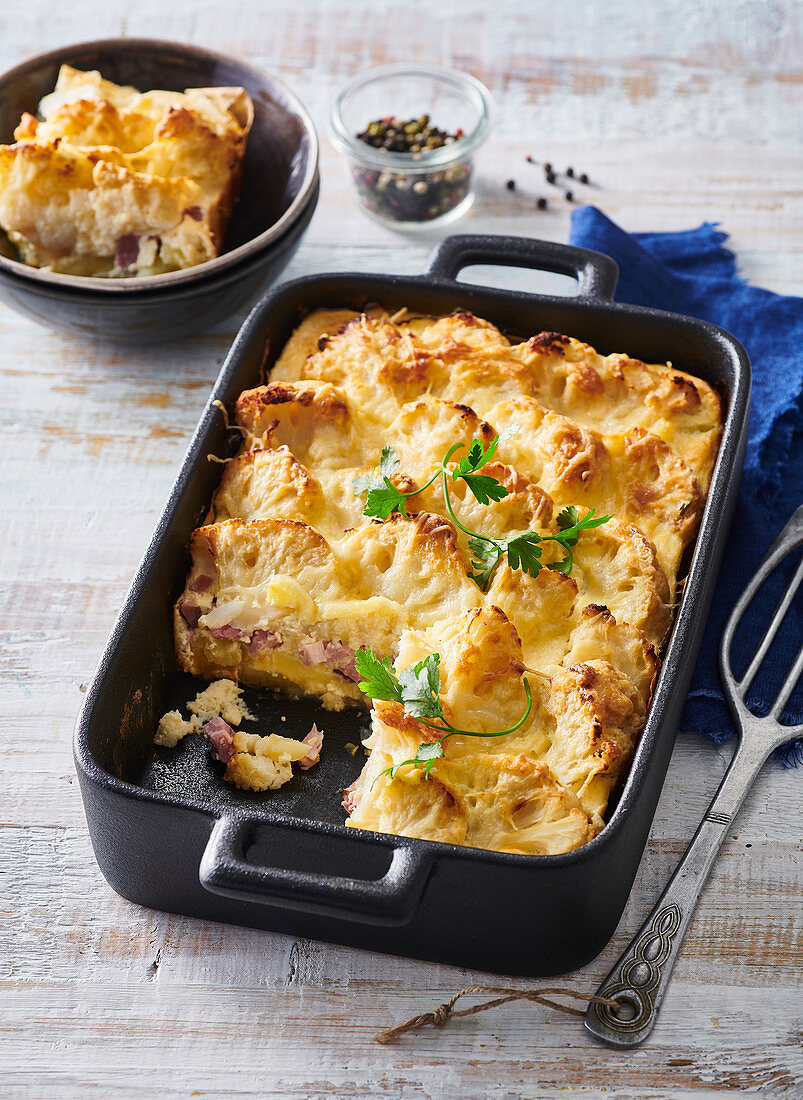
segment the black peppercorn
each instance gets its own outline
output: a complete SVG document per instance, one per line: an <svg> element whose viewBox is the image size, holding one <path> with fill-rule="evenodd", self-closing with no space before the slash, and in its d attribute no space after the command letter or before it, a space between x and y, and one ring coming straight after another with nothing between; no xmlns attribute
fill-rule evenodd
<svg viewBox="0 0 803 1100"><path fill-rule="evenodd" d="M544 165L544 170L547 175L552 173L553 169L551 163L547 162Z"/></svg>
<svg viewBox="0 0 803 1100"><path fill-rule="evenodd" d="M588 184L589 182L589 178L587 174L586 173L582 173L579 178L580 182L583 184Z"/></svg>
<svg viewBox="0 0 803 1100"><path fill-rule="evenodd" d="M516 185L514 179L509 179L506 183L507 190L511 191L515 191Z"/></svg>
<svg viewBox="0 0 803 1100"><path fill-rule="evenodd" d="M554 172L548 171L545 176L546 182L550 184L554 184L556 179Z"/></svg>
<svg viewBox="0 0 803 1100"><path fill-rule="evenodd" d="M573 167L568 167L566 170L566 176L570 178L574 178L574 171Z"/></svg>
<svg viewBox="0 0 803 1100"><path fill-rule="evenodd" d="M539 197L536 205L539 210L543 210L547 209L547 200L543 197Z"/></svg>
<svg viewBox="0 0 803 1100"><path fill-rule="evenodd" d="M438 218L458 206L468 195L471 172L471 161L457 161L446 169L427 169L424 162L419 169L413 167L401 172L381 171L355 166L352 171L362 201L369 210L383 217L398 221L423 222ZM463 136L463 129L457 129L452 135L432 125L427 114L416 119L402 120L391 115L369 122L364 131L355 134L359 140L372 147L393 154L409 154L413 163L422 160L431 151L459 141ZM515 181L509 181L508 188L515 189Z"/></svg>
<svg viewBox="0 0 803 1100"><path fill-rule="evenodd" d="M566 200L571 203L572 202L574 197L572 191L566 191L565 196Z"/></svg>

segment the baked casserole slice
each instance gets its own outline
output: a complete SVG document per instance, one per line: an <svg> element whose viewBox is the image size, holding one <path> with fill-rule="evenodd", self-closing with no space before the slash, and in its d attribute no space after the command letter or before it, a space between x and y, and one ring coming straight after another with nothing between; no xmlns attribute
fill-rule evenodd
<svg viewBox="0 0 803 1100"><path fill-rule="evenodd" d="M13 144L0 146L0 224L26 264L62 273L109 277L151 275L190 267L218 256L240 187L246 141L253 119L253 104L243 88L190 89L185 92L151 91L145 93L104 80L98 72L82 72L64 64L54 91L40 101L38 117L25 113L15 131Z"/></svg>

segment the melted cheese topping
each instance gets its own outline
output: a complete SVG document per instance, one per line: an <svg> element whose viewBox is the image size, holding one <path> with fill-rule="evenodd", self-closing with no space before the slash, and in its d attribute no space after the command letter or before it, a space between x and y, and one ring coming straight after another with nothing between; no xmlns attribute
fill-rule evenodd
<svg viewBox="0 0 803 1100"><path fill-rule="evenodd" d="M239 186L246 140L253 118L252 102L243 88L191 89L184 93L153 91L144 93L106 81L96 72L82 72L63 65L54 92L41 100L38 119L26 113L15 131L15 144L0 147L0 222L26 264L64 273L99 276L148 275L192 266L218 256Z"/></svg>
<svg viewBox="0 0 803 1100"><path fill-rule="evenodd" d="M368 763L345 799L352 826L513 852L550 853L581 847L602 828L609 793L626 768L646 716L658 665L656 653L668 632L680 559L693 538L719 435L719 404L712 390L698 379L623 356L603 356L576 341L550 333L513 345L490 324L465 313L448 318L407 317L392 324L384 314L318 310L296 329L273 371L271 383L240 394L235 416L245 435L243 449L226 467L207 521L192 537L193 566L174 615L179 662L187 671L316 695L333 709L360 700L353 653L368 646L402 671L434 651L440 654L440 700L449 723L478 735L449 735L428 779L411 763L419 744L439 736L396 703L374 701ZM471 580L468 538L448 517L441 482L421 489L452 443L490 442L500 430L517 425L486 470L509 490L506 499L483 507L460 481L449 485L453 509L465 528L499 539L530 528L546 536L557 532L556 515L566 504L615 514L611 521L578 537L571 576L544 568L535 578L502 563L485 593ZM393 447L400 464L392 482L408 496L406 513L381 523L368 519L352 481L375 468L384 446ZM534 702L526 723L511 734L491 736L517 722L525 708L525 676ZM243 763L242 786L263 782L252 759ZM564 556L559 546L542 543L545 566Z"/></svg>

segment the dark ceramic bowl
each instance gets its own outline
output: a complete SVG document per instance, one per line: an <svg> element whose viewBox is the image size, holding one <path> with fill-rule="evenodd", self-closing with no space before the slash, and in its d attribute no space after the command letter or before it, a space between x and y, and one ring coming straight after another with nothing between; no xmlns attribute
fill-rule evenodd
<svg viewBox="0 0 803 1100"><path fill-rule="evenodd" d="M295 253L317 205L319 189L317 183L307 205L283 235L260 252L209 277L173 286L162 286L151 291L112 295L57 285L53 283L34 283L15 271L0 271L0 300L44 326L78 335L139 344L162 343L204 331L242 307L269 281L276 279Z"/></svg>
<svg viewBox="0 0 803 1100"><path fill-rule="evenodd" d="M188 87L244 86L254 102L255 115L246 150L241 191L220 257L193 268L154 276L108 279L59 274L30 267L15 258L11 244L0 257L0 298L44 324L73 331L123 339L165 339L210 326L241 304L261 283L276 276L289 259L313 213L318 197L318 140L311 120L300 102L281 83L250 65L195 47L146 39L115 39L70 46L35 57L0 77L0 142L10 142L23 111L35 112L40 98L53 89L61 63L100 71L105 78L145 90L153 88L181 91Z"/></svg>

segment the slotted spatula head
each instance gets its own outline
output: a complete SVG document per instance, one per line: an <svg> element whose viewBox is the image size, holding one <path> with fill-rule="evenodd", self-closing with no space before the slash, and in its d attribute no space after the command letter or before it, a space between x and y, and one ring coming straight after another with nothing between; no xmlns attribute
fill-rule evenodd
<svg viewBox="0 0 803 1100"><path fill-rule="evenodd" d="M744 735L760 736L774 745L780 745L803 734L803 724L781 724L780 719L803 670L803 646L799 649L788 673L767 715L758 714L748 706L748 691L797 595L803 580L803 557L799 563L791 582L785 590L763 636L744 673L737 679L733 672L731 663L734 635L747 609L772 573L790 553L803 544L803 504L794 513L733 609L724 632L720 649L720 676L732 712Z"/></svg>

